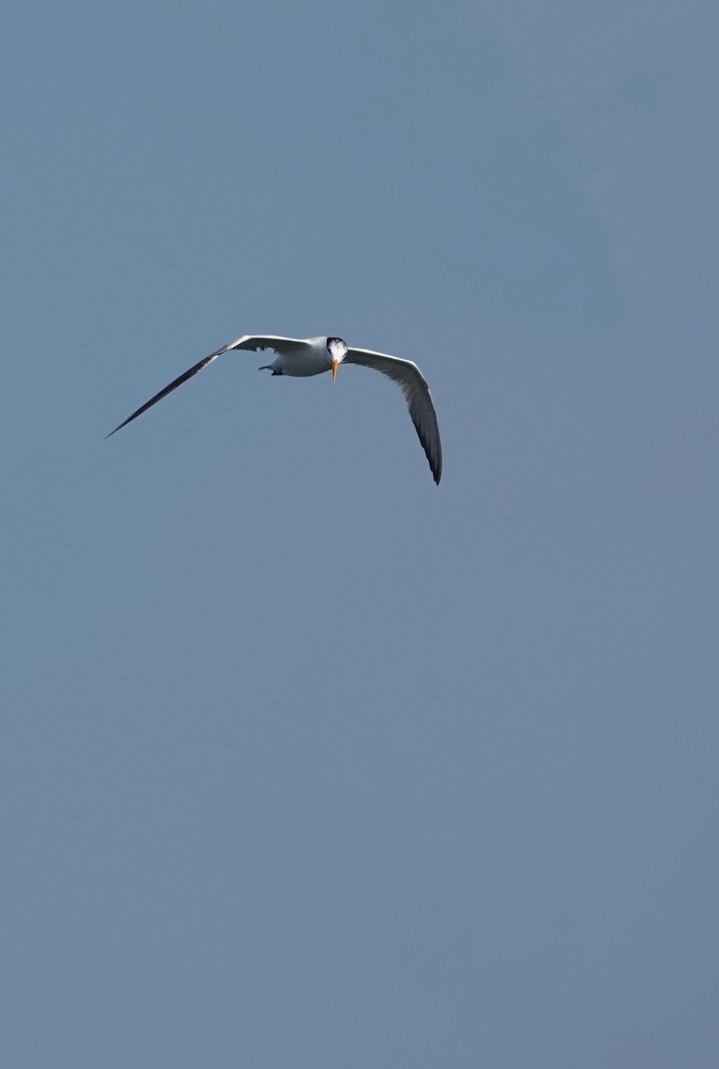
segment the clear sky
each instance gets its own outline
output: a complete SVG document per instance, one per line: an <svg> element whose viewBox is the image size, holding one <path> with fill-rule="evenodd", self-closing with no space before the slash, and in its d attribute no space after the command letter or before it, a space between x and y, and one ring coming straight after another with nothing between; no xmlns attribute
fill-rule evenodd
<svg viewBox="0 0 719 1069"><path fill-rule="evenodd" d="M248 1067L252 1069L478 1069L706 1069L719 1064L718 629L717 101L716 3L380 0L178 0L166 3L11 0L0 15L4 378L0 403L2 588L0 785L2 1009L0 1063L13 1069ZM445 479L436 489L396 387L361 368L308 380L270 378L256 353L229 355L108 442L102 437L160 387L211 350L244 332L333 336L417 360L433 389L445 450Z"/></svg>

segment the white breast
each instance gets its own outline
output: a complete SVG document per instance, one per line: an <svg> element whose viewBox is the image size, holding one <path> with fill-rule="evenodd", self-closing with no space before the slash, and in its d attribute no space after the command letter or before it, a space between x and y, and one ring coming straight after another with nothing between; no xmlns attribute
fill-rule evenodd
<svg viewBox="0 0 719 1069"><path fill-rule="evenodd" d="M273 371L277 371L284 375L298 377L308 377L323 373L331 370L332 362L326 343L326 338L309 339L311 345L305 344L293 350L280 353L271 366Z"/></svg>

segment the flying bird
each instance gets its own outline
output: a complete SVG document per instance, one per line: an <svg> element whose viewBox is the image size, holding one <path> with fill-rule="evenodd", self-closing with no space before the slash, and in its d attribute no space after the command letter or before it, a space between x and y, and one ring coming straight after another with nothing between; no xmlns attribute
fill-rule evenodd
<svg viewBox="0 0 719 1069"><path fill-rule="evenodd" d="M169 384L134 412L105 437L109 437L128 424L225 353L237 350L272 350L276 355L272 363L263 366L258 370L270 370L273 375L308 377L331 371L334 382L340 363L353 364L377 370L399 385L408 407L409 413L428 461L435 483L439 484L442 472L442 452L436 414L428 386L417 365L411 361L369 350L348 347L342 339L334 337L321 337L298 339L266 335L244 335L208 355Z"/></svg>

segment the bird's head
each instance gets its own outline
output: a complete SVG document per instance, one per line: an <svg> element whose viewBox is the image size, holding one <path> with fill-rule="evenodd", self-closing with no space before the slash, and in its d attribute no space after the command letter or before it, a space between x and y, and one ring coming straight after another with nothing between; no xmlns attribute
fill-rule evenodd
<svg viewBox="0 0 719 1069"><path fill-rule="evenodd" d="M348 350L346 343L342 339L334 337L327 337L327 347L331 361L332 379L335 380L338 368L345 356Z"/></svg>

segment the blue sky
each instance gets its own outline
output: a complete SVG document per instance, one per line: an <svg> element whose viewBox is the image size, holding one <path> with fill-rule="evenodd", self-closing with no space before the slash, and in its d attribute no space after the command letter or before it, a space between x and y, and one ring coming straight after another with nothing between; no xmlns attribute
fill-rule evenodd
<svg viewBox="0 0 719 1069"><path fill-rule="evenodd" d="M717 476L717 11L708 3L459 3L199 2L108 5L32 2L6 6L2 16L4 384L0 406L3 575L0 829L4 849L2 1062L15 1068L96 1066L409 1067L703 1067L719 1062L717 1014ZM211 350L243 332L333 336L417 360L434 391L445 453L444 481L435 488L397 390L359 368L307 381L258 376L256 353L228 356L108 442L102 437L160 387Z"/></svg>

